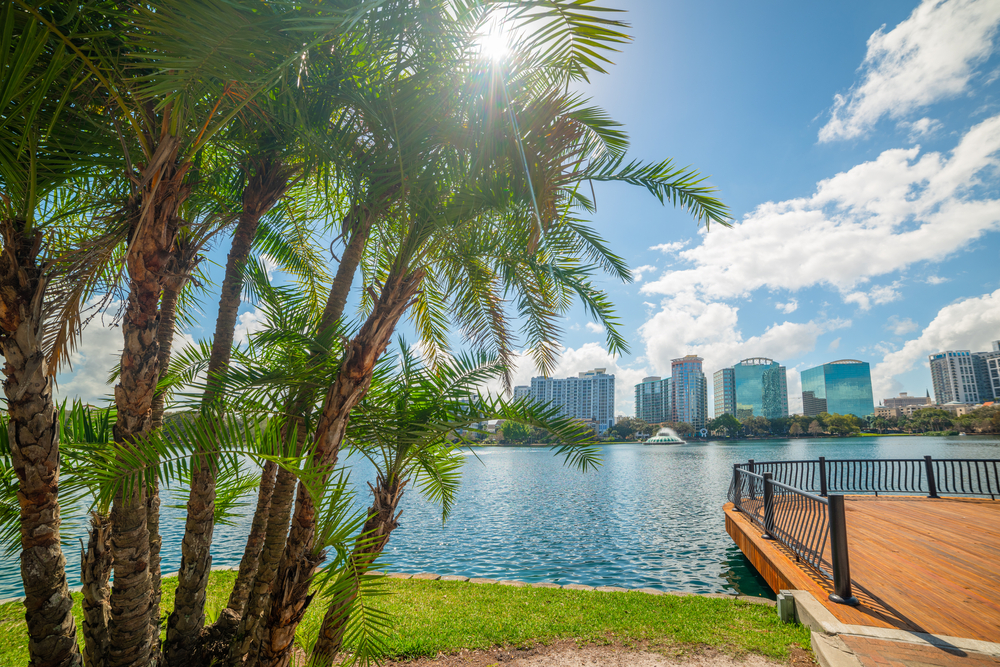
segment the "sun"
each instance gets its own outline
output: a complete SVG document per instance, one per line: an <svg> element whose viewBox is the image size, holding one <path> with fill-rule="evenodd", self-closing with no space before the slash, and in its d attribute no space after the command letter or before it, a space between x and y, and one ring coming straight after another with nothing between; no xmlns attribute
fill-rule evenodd
<svg viewBox="0 0 1000 667"><path fill-rule="evenodd" d="M511 36L504 22L495 17L486 22L482 30L475 38L475 43L482 58L494 61L503 60L510 52Z"/></svg>

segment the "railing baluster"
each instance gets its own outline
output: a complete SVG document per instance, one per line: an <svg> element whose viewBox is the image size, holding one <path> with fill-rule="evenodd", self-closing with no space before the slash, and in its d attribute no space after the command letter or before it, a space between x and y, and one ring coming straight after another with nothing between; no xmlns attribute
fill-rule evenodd
<svg viewBox="0 0 1000 667"><path fill-rule="evenodd" d="M763 474L764 522L764 534L761 536L765 539L773 539L774 517L772 475L769 471Z"/></svg>
<svg viewBox="0 0 1000 667"><path fill-rule="evenodd" d="M828 492L827 491L826 464L826 458L821 456L818 463L820 482L820 497L826 497Z"/></svg>

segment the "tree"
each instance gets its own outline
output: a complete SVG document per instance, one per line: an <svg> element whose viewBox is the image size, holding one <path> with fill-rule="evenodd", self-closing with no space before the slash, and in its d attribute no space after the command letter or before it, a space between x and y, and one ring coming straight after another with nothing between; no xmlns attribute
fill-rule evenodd
<svg viewBox="0 0 1000 667"><path fill-rule="evenodd" d="M803 435L804 431L801 425L797 422L794 422L789 430L789 434L793 436L798 436Z"/></svg>
<svg viewBox="0 0 1000 667"><path fill-rule="evenodd" d="M743 425L749 435L763 435L770 434L771 430L771 426L770 422L767 418L760 416L752 416L743 421Z"/></svg>
<svg viewBox="0 0 1000 667"><path fill-rule="evenodd" d="M818 420L814 420L809 424L808 430L809 434L815 436L822 435L824 432L823 428Z"/></svg>
<svg viewBox="0 0 1000 667"><path fill-rule="evenodd" d="M522 444L527 443L530 437L530 432L528 427L521 423L509 421L506 421L502 424L501 429L503 436L503 440L508 443L517 444Z"/></svg>
<svg viewBox="0 0 1000 667"><path fill-rule="evenodd" d="M608 434L614 437L625 439L630 439L638 433L645 433L650 434L651 428L649 424L642 420L634 417L624 417L618 419L613 427L608 429Z"/></svg>
<svg viewBox="0 0 1000 667"><path fill-rule="evenodd" d="M721 431L725 433L728 438L738 437L742 430L743 426L739 420L733 415L726 413L710 421L706 426L710 431Z"/></svg>

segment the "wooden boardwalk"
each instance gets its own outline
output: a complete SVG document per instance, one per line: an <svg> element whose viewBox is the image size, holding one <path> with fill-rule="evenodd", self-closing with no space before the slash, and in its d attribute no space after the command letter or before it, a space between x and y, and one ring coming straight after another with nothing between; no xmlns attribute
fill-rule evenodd
<svg viewBox="0 0 1000 667"><path fill-rule="evenodd" d="M794 555L775 541L761 539L760 532L742 513L732 512L732 504L725 504L726 530L775 591L793 589L810 591L841 623L893 628L1000 643L1000 501L950 498L938 499L907 496L848 496L845 503L851 574L855 595L862 604L854 608L830 602L827 597L832 590L832 583L795 559ZM829 560L829 546L824 559Z"/></svg>

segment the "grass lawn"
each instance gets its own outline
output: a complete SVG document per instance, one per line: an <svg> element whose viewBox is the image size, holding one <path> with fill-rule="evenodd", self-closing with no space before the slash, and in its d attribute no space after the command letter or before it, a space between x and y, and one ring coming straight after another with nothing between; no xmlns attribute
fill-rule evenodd
<svg viewBox="0 0 1000 667"><path fill-rule="evenodd" d="M377 603L393 615L395 628L388 642L389 657L400 659L503 646L524 647L570 638L583 643L642 643L650 650L706 645L732 654L755 653L781 659L788 656L791 645L809 648L809 630L801 626L781 623L772 607L732 600L700 597L521 588L490 584L386 579L386 586L392 594L379 599ZM22 603L0 604L0 666L27 665L27 645ZM212 618L224 607L235 573L226 570L212 573L207 611ZM315 600L300 628L299 638L306 643L315 636L324 610ZM164 579L162 609L172 608L176 579ZM75 595L78 628L80 595Z"/></svg>

